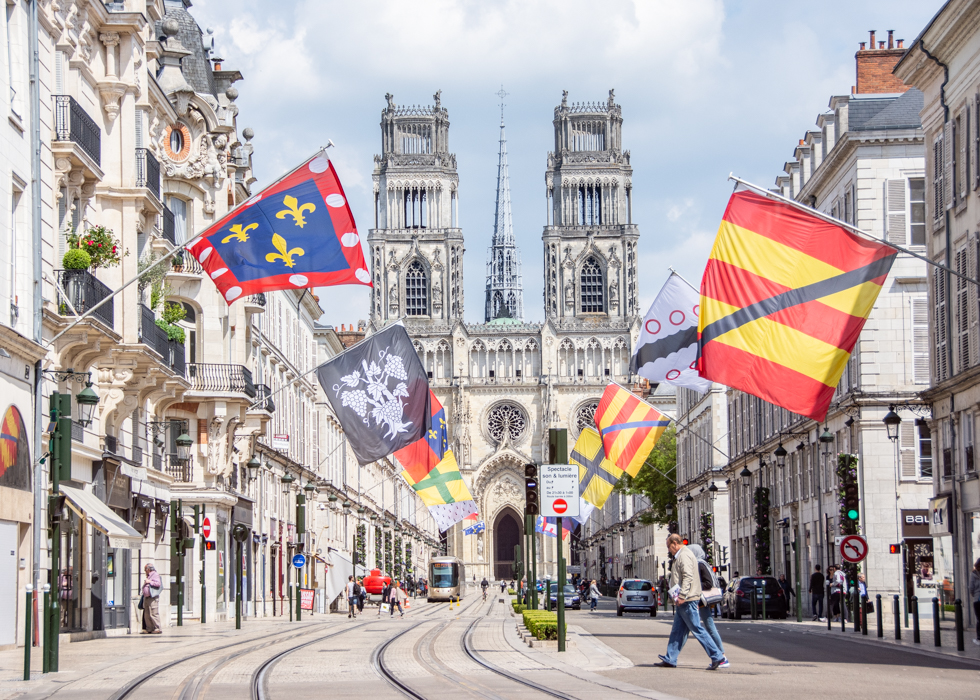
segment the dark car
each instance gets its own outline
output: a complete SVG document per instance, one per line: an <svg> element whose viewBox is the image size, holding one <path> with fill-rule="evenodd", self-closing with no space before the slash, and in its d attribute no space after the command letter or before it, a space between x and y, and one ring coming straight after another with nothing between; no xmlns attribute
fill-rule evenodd
<svg viewBox="0 0 980 700"><path fill-rule="evenodd" d="M739 619L744 616L753 616L752 599L755 598L755 616L761 618L763 614L763 605L765 605L766 618L786 619L789 611L788 601L776 578L769 576L746 576L733 580L725 591L721 605L721 613L723 617Z"/></svg>
<svg viewBox="0 0 980 700"><path fill-rule="evenodd" d="M636 611L643 612L649 612L651 616L656 617L658 608L656 591L654 591L652 581L641 579L623 579L617 594L617 615L622 616L624 612Z"/></svg>
<svg viewBox="0 0 980 700"><path fill-rule="evenodd" d="M574 585L566 585L564 588L564 603L566 608L571 608L577 610L581 610L582 597ZM557 586L552 584L551 591L551 605L552 609L556 609L557 605Z"/></svg>

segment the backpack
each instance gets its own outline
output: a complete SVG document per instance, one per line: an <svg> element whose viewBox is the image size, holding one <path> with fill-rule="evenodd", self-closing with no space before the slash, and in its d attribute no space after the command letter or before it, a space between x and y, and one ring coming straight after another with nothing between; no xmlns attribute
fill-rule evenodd
<svg viewBox="0 0 980 700"><path fill-rule="evenodd" d="M353 595L355 596L359 596L361 592L361 586L356 582L354 582L353 591Z"/></svg>

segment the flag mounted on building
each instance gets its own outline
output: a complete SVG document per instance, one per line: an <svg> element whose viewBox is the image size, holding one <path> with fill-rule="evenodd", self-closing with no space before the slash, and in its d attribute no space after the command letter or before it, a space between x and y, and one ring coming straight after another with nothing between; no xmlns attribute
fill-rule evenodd
<svg viewBox="0 0 980 700"><path fill-rule="evenodd" d="M421 439L395 452L395 457L403 469L402 474L406 481L419 495L443 531L460 521L478 513L475 503L464 482L453 452L449 447L445 409L430 390L430 427Z"/></svg>
<svg viewBox="0 0 980 700"><path fill-rule="evenodd" d="M898 252L888 245L866 239L795 206L753 192L739 191L731 195L701 283L701 311L699 325L700 358L698 365L700 376L752 394L792 412L822 421L847 362Z"/></svg>
<svg viewBox="0 0 980 700"><path fill-rule="evenodd" d="M698 340L697 336L700 299L699 292L674 271L658 294L644 319L634 355L631 360L631 371L653 383L666 383L679 387L686 387L702 393L710 390L711 382L699 376L697 369Z"/></svg>
<svg viewBox="0 0 980 700"><path fill-rule="evenodd" d="M240 297L267 291L351 284L372 286L352 214L343 189L332 164L324 153L320 153L266 189L248 199L190 243L185 254L198 260L229 304Z"/></svg>
<svg viewBox="0 0 980 700"><path fill-rule="evenodd" d="M316 369L317 378L346 434L351 448L360 463L365 464L382 458L425 437L430 427L430 393L426 373L405 329L401 324L393 324L370 336Z"/></svg>
<svg viewBox="0 0 980 700"><path fill-rule="evenodd" d="M608 384L595 411L595 423L603 442L606 458L617 467L634 478L658 440L671 422L668 418L619 384Z"/></svg>
<svg viewBox="0 0 980 700"><path fill-rule="evenodd" d="M464 535L472 535L476 534L483 533L486 529L484 521L480 521L470 526L463 529Z"/></svg>
<svg viewBox="0 0 980 700"><path fill-rule="evenodd" d="M579 466L580 484L580 495L587 502L596 507L602 508L615 485L625 472L606 457L601 437L593 428L583 428L570 454L570 462Z"/></svg>
<svg viewBox="0 0 980 700"><path fill-rule="evenodd" d="M557 536L557 523L549 519L539 515L536 519L536 524L535 531L544 535L556 538ZM569 529L565 528L563 523L562 532L562 538L563 540L568 538L570 531Z"/></svg>

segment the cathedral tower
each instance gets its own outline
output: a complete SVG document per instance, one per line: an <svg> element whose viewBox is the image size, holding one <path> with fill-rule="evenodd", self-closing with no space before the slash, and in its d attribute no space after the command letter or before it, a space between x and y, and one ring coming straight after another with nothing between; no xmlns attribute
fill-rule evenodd
<svg viewBox="0 0 980 700"><path fill-rule="evenodd" d="M524 321L520 256L516 244L512 219L505 129L503 117L503 105L501 105L501 117L494 231L488 257L485 302L485 321L489 322L502 315ZM502 98L505 94L502 89L499 94Z"/></svg>
<svg viewBox="0 0 980 700"><path fill-rule="evenodd" d="M549 219L543 233L545 264L545 316L563 326L584 322L593 323L631 322L638 317L637 258L638 227L632 223L631 170L629 151L622 151L622 115L620 105L616 104L614 91L610 90L607 103L568 103L566 90L559 106L554 110L555 151L548 154L548 164L545 178Z"/></svg>
<svg viewBox="0 0 980 700"><path fill-rule="evenodd" d="M433 106L396 107L392 94L386 95L387 103L381 118L382 154L376 156L373 177L375 200L375 226L368 235L374 281L371 308L371 322L376 328L402 318L442 325L463 318L463 283L462 274L463 238L458 223L458 180L455 155L448 151L449 112L441 106L441 91L436 91Z"/></svg>

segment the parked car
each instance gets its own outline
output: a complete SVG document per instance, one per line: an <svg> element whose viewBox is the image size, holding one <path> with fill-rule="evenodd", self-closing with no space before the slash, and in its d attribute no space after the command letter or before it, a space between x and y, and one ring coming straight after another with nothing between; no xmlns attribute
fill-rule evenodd
<svg viewBox="0 0 980 700"><path fill-rule="evenodd" d="M652 617L656 617L658 609L657 595L652 582L648 580L631 578L622 580L617 595L617 616L622 616L624 612L649 612Z"/></svg>
<svg viewBox="0 0 980 700"><path fill-rule="evenodd" d="M723 617L739 619L743 616L752 616L752 598L755 597L755 616L761 619L763 612L763 599L765 603L765 610L767 618L786 619L789 611L788 602L783 591L775 577L767 576L745 576L732 581L724 593L721 605L721 613Z"/></svg>
<svg viewBox="0 0 980 700"><path fill-rule="evenodd" d="M575 586L569 584L564 587L564 599L565 607L577 610L581 610L582 598ZM551 593L551 609L557 609L557 586L552 584Z"/></svg>

